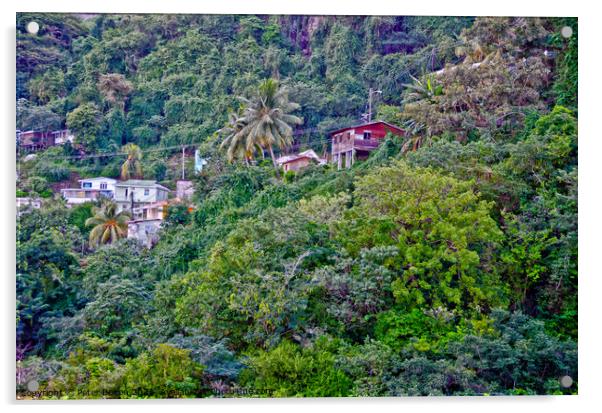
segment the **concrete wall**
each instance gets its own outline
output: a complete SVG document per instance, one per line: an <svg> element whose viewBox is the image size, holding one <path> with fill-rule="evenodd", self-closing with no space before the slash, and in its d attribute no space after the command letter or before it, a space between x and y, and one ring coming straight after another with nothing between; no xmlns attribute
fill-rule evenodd
<svg viewBox="0 0 602 413"><path fill-rule="evenodd" d="M284 171L297 171L309 165L310 163L310 159L308 158L301 158L284 164L283 167Z"/></svg>
<svg viewBox="0 0 602 413"><path fill-rule="evenodd" d="M106 184L106 189L102 189L102 190L106 190L114 192L115 190L115 185L117 181L109 178L105 179L99 179L93 178L95 179L84 179L80 180L80 188L85 189L83 188L90 189L96 189L101 190L101 183L102 184ZM88 187L84 186L87 182L91 185Z"/></svg>
<svg viewBox="0 0 602 413"><path fill-rule="evenodd" d="M118 202L132 202L131 193L134 193L133 199L135 203L149 203L166 200L168 196L168 192L159 188L150 186L128 187L117 186L115 189L115 200Z"/></svg>
<svg viewBox="0 0 602 413"><path fill-rule="evenodd" d="M159 231L162 220L157 219L155 220L144 220L130 221L128 224L128 238L132 238L137 240L149 248L153 246L158 240L157 232Z"/></svg>

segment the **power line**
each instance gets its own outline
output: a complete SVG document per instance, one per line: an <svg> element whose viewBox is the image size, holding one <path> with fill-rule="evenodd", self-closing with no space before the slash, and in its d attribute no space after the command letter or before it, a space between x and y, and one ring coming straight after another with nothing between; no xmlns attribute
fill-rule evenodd
<svg viewBox="0 0 602 413"><path fill-rule="evenodd" d="M127 153L123 152L113 152L111 153L92 154L86 155L79 155L57 156L44 156L45 159L82 159L101 158L123 156L127 156ZM195 147L200 144L196 143L194 144L186 144L171 146L155 148L141 150L142 153L158 152L171 150L176 149Z"/></svg>

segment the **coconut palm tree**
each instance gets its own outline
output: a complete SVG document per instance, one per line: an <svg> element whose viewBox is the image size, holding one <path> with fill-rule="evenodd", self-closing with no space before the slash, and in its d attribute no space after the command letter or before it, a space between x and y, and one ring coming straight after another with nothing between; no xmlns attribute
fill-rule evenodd
<svg viewBox="0 0 602 413"><path fill-rule="evenodd" d="M249 160L253 159L256 151L262 151L262 148L256 145L252 150L247 149L247 144L246 140L247 136L242 135L241 132L245 126L244 120L241 112L237 113L230 113L227 126L226 126L217 132L225 136L225 137L220 146L220 150L226 149L227 161L232 162L236 160L244 159L245 164L249 165Z"/></svg>
<svg viewBox="0 0 602 413"><path fill-rule="evenodd" d="M140 147L132 143L129 143L122 148L127 155L126 161L122 164L121 171L121 178L125 180L133 178L142 178L142 164L141 166L142 152Z"/></svg>
<svg viewBox="0 0 602 413"><path fill-rule="evenodd" d="M105 201L101 206L93 208L94 217L88 218L85 222L85 226L93 226L89 236L89 241L91 246L95 247L101 244L112 243L127 236L128 226L128 222L131 218L130 214L126 211L117 212L117 205L111 201Z"/></svg>
<svg viewBox="0 0 602 413"><path fill-rule="evenodd" d="M293 132L292 125L298 125L302 124L302 119L289 113L296 110L301 106L288 100L288 94L286 88L280 86L275 79L267 79L259 85L257 93L252 99L240 98L245 107L243 116L238 119L242 128L233 136L229 144L235 148L243 142L248 153L253 153L257 147L267 149L270 154L277 176L279 176L279 170L274 152L274 146L283 149L291 145L293 140ZM237 153L234 148L231 153Z"/></svg>

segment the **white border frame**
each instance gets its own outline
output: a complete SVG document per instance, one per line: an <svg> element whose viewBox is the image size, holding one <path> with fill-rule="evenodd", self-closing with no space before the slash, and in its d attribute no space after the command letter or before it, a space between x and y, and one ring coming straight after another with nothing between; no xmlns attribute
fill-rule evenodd
<svg viewBox="0 0 602 413"><path fill-rule="evenodd" d="M2 375L3 400L11 409L17 406L21 409L37 408L60 411L73 408L97 411L135 406L158 411L172 404L187 410L234 411L304 411L339 406L344 409L364 411L373 403L378 410L466 412L503 412L539 409L548 411L591 410L602 405L600 370L599 295L602 277L600 269L598 240L602 231L598 212L601 198L598 168L602 138L599 129L598 101L602 95L600 88L600 48L602 15L595 13L594 2L506 0L502 2L472 2L467 0L415 2L387 0L360 1L356 0L229 0L220 2L197 0L147 0L139 3L120 0L104 0L100 3L71 0L26 0L12 5L2 4L3 39L2 80L6 92L1 99L4 135L2 145L4 188L9 188L4 202L0 203L5 221L2 254L6 265L3 279L5 288L2 320L5 340L1 340L6 369ZM14 365L14 312L15 224L14 187L15 169L13 129L15 121L14 87L15 83L15 15L18 11L133 13L276 14L403 15L499 15L544 16L579 16L579 150L579 166L579 396L503 397L447 397L383 399L282 399L260 400L250 399L158 401L15 402Z"/></svg>

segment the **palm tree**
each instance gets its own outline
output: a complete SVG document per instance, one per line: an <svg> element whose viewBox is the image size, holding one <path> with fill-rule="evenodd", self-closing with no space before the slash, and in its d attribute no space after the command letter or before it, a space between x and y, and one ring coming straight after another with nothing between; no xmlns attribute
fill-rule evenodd
<svg viewBox="0 0 602 413"><path fill-rule="evenodd" d="M126 161L122 164L121 171L121 179L126 180L133 178L142 178L142 168L141 164L142 154L140 147L132 143L129 143L122 148L127 155Z"/></svg>
<svg viewBox="0 0 602 413"><path fill-rule="evenodd" d="M243 116L238 119L240 129L228 140L229 152L233 154L240 153L240 147L246 147L246 154L253 154L258 146L269 151L277 176L279 177L279 170L273 148L276 146L283 149L291 145L293 129L291 125L298 125L302 123L302 119L289 113L301 107L297 104L289 101L286 88L280 87L278 82L273 79L267 79L259 85L258 92L252 99L240 98L245 107Z"/></svg>
<svg viewBox="0 0 602 413"><path fill-rule="evenodd" d="M253 159L256 150L261 151L261 147L256 146L252 150L248 150L246 140L247 136L244 136L240 133L245 126L244 120L240 112L238 113L230 113L227 126L226 126L217 132L226 136L220 146L220 150L227 148L226 156L229 162L232 162L238 159L244 159L245 164L249 165L249 160Z"/></svg>
<svg viewBox="0 0 602 413"><path fill-rule="evenodd" d="M95 247L101 244L112 243L127 236L128 226L128 222L131 218L130 214L126 211L117 212L117 206L114 202L106 201L99 207L93 208L94 217L88 218L85 222L85 226L93 226L89 236L90 245Z"/></svg>
<svg viewBox="0 0 602 413"><path fill-rule="evenodd" d="M409 103L427 99L432 102L434 97L439 96L443 94L443 86L437 82L435 76L431 74L423 75L423 81L411 75L410 76L414 82L413 84L404 84L404 85L408 91L404 100L404 103Z"/></svg>
<svg viewBox="0 0 602 413"><path fill-rule="evenodd" d="M422 147L427 146L431 146L433 143L433 138L429 129L429 128L422 123L417 122L413 120L410 120L404 123L404 129L406 133L406 140L401 149L401 153L405 154L412 151L416 151Z"/></svg>

